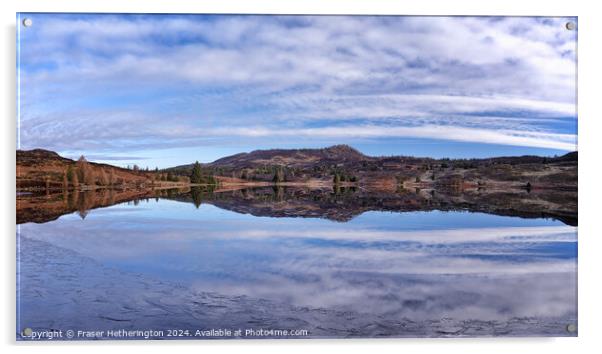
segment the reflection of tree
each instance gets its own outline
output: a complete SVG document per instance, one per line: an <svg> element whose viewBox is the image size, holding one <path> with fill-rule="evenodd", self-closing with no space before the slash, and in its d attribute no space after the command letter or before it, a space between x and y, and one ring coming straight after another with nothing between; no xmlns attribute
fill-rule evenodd
<svg viewBox="0 0 602 354"><path fill-rule="evenodd" d="M199 208L203 200L208 199L214 199L223 196L219 192L218 194L214 194L216 187L215 185L207 185L203 186L196 186L191 188L189 192L193 203L197 208ZM175 193L176 196L179 196L183 194L183 191L176 190Z"/></svg>
<svg viewBox="0 0 602 354"><path fill-rule="evenodd" d="M274 194L274 200L276 201L280 201L284 200L285 195L284 191L284 187L280 186L274 186L272 187Z"/></svg>
<svg viewBox="0 0 602 354"><path fill-rule="evenodd" d="M201 188L197 187L192 187L190 192L194 204L197 209L199 208L202 202L202 196L203 192Z"/></svg>
<svg viewBox="0 0 602 354"><path fill-rule="evenodd" d="M77 191L72 191L74 192L65 194L65 198L67 199L67 203L68 209L76 209L77 201Z"/></svg>
<svg viewBox="0 0 602 354"><path fill-rule="evenodd" d="M358 190L356 186L346 186L346 187L338 185L333 185L333 192L332 194L336 196L347 196L357 192L357 190Z"/></svg>
<svg viewBox="0 0 602 354"><path fill-rule="evenodd" d="M17 223L32 222L46 222L64 214L78 212L82 219L86 217L90 209L126 202L137 204L139 200L151 197L171 199L193 203L198 209L202 203L209 203L225 209L258 215L297 217L322 217L334 220L345 221L366 211L393 211L402 212L440 210L465 210L504 215L527 217L553 217L572 225L577 223L576 206L572 209L572 205L576 205L577 196L575 192L553 192L533 190L529 194L523 189L512 192L486 192L462 193L455 189L439 190L404 190L393 193L389 191L372 190L368 191L360 188L339 186L333 190L292 188L273 186L241 190L215 191L215 186L196 186L189 189L121 190L107 189L83 191L66 191L62 194L42 195L27 197L18 197L17 210Z"/></svg>
<svg viewBox="0 0 602 354"><path fill-rule="evenodd" d="M45 222L53 220L62 215L75 212L83 219L87 216L90 210L95 208L108 206L124 202L131 202L152 196L148 190L128 190L106 189L99 189L86 191L72 190L65 190L60 193L56 193L48 195L46 193L24 197L17 197L17 224L28 222Z"/></svg>
<svg viewBox="0 0 602 354"><path fill-rule="evenodd" d="M69 205L71 208L75 208L82 219L85 219L91 209L95 208L101 205L111 205L115 203L115 198L114 191L102 190L104 191L81 191L79 192L75 191L69 194Z"/></svg>
<svg viewBox="0 0 602 354"><path fill-rule="evenodd" d="M342 188L339 183L333 185L333 191L334 195L340 195L341 193L341 188Z"/></svg>
<svg viewBox="0 0 602 354"><path fill-rule="evenodd" d="M90 197L91 192L82 192L77 194L79 195L77 209L78 207L78 213L82 219L85 219L91 206L89 207L87 206L93 203L92 200L93 198Z"/></svg>

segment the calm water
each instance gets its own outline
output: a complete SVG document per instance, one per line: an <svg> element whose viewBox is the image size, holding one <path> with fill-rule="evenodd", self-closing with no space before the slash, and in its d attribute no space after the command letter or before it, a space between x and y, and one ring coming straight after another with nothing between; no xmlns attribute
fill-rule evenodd
<svg viewBox="0 0 602 354"><path fill-rule="evenodd" d="M257 217L221 209L209 204L200 205L163 199L146 202L120 204L89 211L84 220L77 212L43 224L27 223L19 226L18 245L19 269L18 328L77 330L128 329L306 329L312 337L383 336L530 335L575 335L566 331L566 326L577 321L576 286L576 228L557 221L542 219L525 219L467 212L366 212L346 223L322 219L283 217Z"/></svg>

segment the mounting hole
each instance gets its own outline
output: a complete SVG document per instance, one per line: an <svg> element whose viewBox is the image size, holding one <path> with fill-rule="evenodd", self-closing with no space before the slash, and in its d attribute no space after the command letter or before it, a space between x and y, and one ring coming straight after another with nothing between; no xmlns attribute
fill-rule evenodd
<svg viewBox="0 0 602 354"><path fill-rule="evenodd" d="M23 22L23 26L28 27L32 26L33 22L32 19L28 18L24 18L26 19L23 19L22 24Z"/></svg>
<svg viewBox="0 0 602 354"><path fill-rule="evenodd" d="M566 29L571 31L576 29L576 24L574 22L570 21L566 23L565 26Z"/></svg>
<svg viewBox="0 0 602 354"><path fill-rule="evenodd" d="M567 324L566 330L571 333L573 333L577 331L577 326L574 324L569 324L568 326Z"/></svg>

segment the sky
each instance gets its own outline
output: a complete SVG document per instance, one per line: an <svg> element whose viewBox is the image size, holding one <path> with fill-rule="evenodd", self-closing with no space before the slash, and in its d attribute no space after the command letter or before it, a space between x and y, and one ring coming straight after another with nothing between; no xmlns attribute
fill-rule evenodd
<svg viewBox="0 0 602 354"><path fill-rule="evenodd" d="M231 154L269 148L317 148L346 143L371 156L400 155L458 158L532 154L550 156L577 150L576 63L577 31L566 30L565 24L577 18L506 17L309 16L23 14L18 14L18 117L17 147L22 149L45 148L74 159L84 154L89 160L123 166L131 164L162 168L199 161L209 162ZM19 25L25 17L33 20L30 28Z"/></svg>

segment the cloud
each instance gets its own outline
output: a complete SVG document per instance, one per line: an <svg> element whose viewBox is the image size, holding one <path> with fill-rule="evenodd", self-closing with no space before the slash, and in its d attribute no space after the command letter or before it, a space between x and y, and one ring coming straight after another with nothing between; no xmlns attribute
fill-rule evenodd
<svg viewBox="0 0 602 354"><path fill-rule="evenodd" d="M299 135L309 143L320 137L372 137L425 138L563 150L576 150L576 49L576 31L566 31L563 18L537 18L346 16L200 16L76 15L32 14L37 25L21 32L21 141L24 146L63 149L83 147L97 153L188 144L219 144L242 136ZM347 132L338 132L341 125Z"/></svg>
<svg viewBox="0 0 602 354"><path fill-rule="evenodd" d="M103 160L112 161L118 161L137 160L143 160L147 159L146 157L134 156L121 156L101 155L90 155L86 156L86 158L91 161ZM73 160L77 158L77 156L73 156Z"/></svg>
<svg viewBox="0 0 602 354"><path fill-rule="evenodd" d="M507 145L538 147L570 151L576 149L575 136L570 134L560 134L514 131L510 130L502 131L496 131L484 129L429 125L414 127L384 127L367 125L359 126L346 126L319 128L297 129L287 129L245 128L237 128L233 127L209 130L203 133L208 134L238 136L258 138L263 137L315 137L332 139L341 138L397 138L401 137L408 138L421 138L484 143Z"/></svg>

